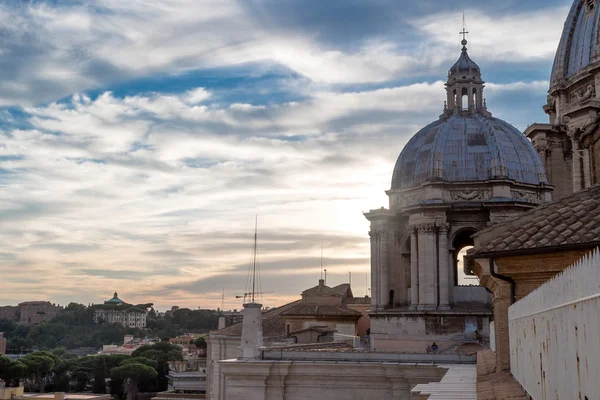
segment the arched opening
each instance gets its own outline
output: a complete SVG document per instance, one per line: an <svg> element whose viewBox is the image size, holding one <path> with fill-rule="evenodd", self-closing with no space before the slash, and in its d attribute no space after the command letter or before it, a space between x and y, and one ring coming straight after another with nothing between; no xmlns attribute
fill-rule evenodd
<svg viewBox="0 0 600 400"><path fill-rule="evenodd" d="M472 97L472 102L474 109L477 109L477 103L478 105L477 96L477 89L474 88L473 90Z"/></svg>
<svg viewBox="0 0 600 400"><path fill-rule="evenodd" d="M389 306L393 307L394 305L394 300L395 292L394 290L390 290L389 295Z"/></svg>
<svg viewBox="0 0 600 400"><path fill-rule="evenodd" d="M454 89L452 95L453 103L451 105L452 109L453 108L457 107L458 102L458 98L456 89Z"/></svg>
<svg viewBox="0 0 600 400"><path fill-rule="evenodd" d="M463 88L461 94L461 106L463 111L466 110L468 110L469 106L469 98L467 88Z"/></svg>
<svg viewBox="0 0 600 400"><path fill-rule="evenodd" d="M467 251L474 247L474 241L470 236L477 232L477 230L473 228L465 228L457 232L452 241L452 245L454 249L454 257L453 261L454 267L454 282L455 286L478 286L480 285L478 277L473 273L465 262L465 256L467 255Z"/></svg>

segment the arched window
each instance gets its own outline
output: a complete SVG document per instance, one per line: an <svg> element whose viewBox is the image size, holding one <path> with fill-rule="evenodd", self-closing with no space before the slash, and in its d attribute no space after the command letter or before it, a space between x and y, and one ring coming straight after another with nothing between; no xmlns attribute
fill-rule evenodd
<svg viewBox="0 0 600 400"><path fill-rule="evenodd" d="M468 110L469 106L469 98L467 88L463 88L461 94L461 107L463 111L466 110Z"/></svg>
<svg viewBox="0 0 600 400"><path fill-rule="evenodd" d="M472 97L472 102L474 109L477 109L478 102L477 101L477 89L474 88L473 90Z"/></svg>
<svg viewBox="0 0 600 400"><path fill-rule="evenodd" d="M389 297L389 304L392 308L394 305L394 300L395 292L394 290L390 290Z"/></svg>
<svg viewBox="0 0 600 400"><path fill-rule="evenodd" d="M452 241L452 245L455 250L454 253L454 282L456 286L467 286L471 285L476 286L480 285L479 280L476 275L469 270L468 264L465 269L465 256L467 255L467 251L474 247L474 241L470 236L477 232L477 230L473 228L465 228L456 233Z"/></svg>

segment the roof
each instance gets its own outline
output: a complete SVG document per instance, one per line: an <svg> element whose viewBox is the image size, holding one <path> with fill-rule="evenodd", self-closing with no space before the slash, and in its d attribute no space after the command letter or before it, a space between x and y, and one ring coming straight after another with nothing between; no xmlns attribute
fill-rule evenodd
<svg viewBox="0 0 600 400"><path fill-rule="evenodd" d="M105 304L118 304L125 303L120 299L118 297L118 296L117 292L115 292L113 298L109 300L105 301Z"/></svg>
<svg viewBox="0 0 600 400"><path fill-rule="evenodd" d="M600 27L597 22L600 17L600 8L597 4L591 7L582 0L574 0L570 11L564 24L564 28L556 54L551 76L551 82L550 86L553 86L561 81L577 74L596 61L600 54L597 44L597 39Z"/></svg>
<svg viewBox="0 0 600 400"><path fill-rule="evenodd" d="M473 256L496 252L529 249L553 248L562 246L577 245L588 243L592 244L600 241L600 184L566 197L558 201L546 204L525 213L514 219L479 232L474 237L497 230L501 233L488 243L469 252L469 256Z"/></svg>
<svg viewBox="0 0 600 400"><path fill-rule="evenodd" d="M415 187L430 181L463 182L486 181L495 178L507 178L522 183L537 185L547 182L544 167L532 143L518 130L508 123L496 118L478 113L470 114L454 114L447 118L442 118L428 125L411 138L402 151L397 161L392 178L392 190Z"/></svg>
<svg viewBox="0 0 600 400"><path fill-rule="evenodd" d="M283 316L333 316L331 317L340 316L355 316L359 317L363 315L359 312L346 307L331 305L319 305L300 303L282 313Z"/></svg>
<svg viewBox="0 0 600 400"><path fill-rule="evenodd" d="M290 335L292 335L310 331L312 331L320 333L324 333L337 332L337 331L338 330L327 327L322 327L313 326L291 332L290 331Z"/></svg>
<svg viewBox="0 0 600 400"><path fill-rule="evenodd" d="M461 55L457 61L450 69L449 73L469 72L473 72L480 73L480 69L478 65L468 56L466 44L467 44L467 40L462 41L463 46Z"/></svg>
<svg viewBox="0 0 600 400"><path fill-rule="evenodd" d="M371 298L367 296L363 297L355 297L349 298L346 300L346 304L351 305L370 305L371 303Z"/></svg>
<svg viewBox="0 0 600 400"><path fill-rule="evenodd" d="M286 336L286 329L284 320L281 316L282 313L302 302L298 300L276 308L271 309L262 313L262 319L263 337L281 337ZM216 335L233 336L241 336L243 323L240 322L215 332Z"/></svg>
<svg viewBox="0 0 600 400"><path fill-rule="evenodd" d="M350 285L346 283L338 285L334 287L330 287L325 285L323 279L320 279L318 285L308 289L302 292L302 296L318 295L321 296L343 296L348 293L350 289ZM352 295L350 291L350 296Z"/></svg>

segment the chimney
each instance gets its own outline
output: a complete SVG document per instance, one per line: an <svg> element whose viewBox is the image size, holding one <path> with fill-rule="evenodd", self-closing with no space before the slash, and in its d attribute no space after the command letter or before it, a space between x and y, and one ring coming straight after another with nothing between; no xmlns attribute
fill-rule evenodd
<svg viewBox="0 0 600 400"><path fill-rule="evenodd" d="M317 286L322 287L324 286L324 279L319 279L319 285Z"/></svg>
<svg viewBox="0 0 600 400"><path fill-rule="evenodd" d="M226 321L225 317L221 316L218 321L218 330L224 329L226 326Z"/></svg>
<svg viewBox="0 0 600 400"><path fill-rule="evenodd" d="M252 303L244 304L242 328L242 341L239 353L239 359L260 359L261 353L261 349L263 345L262 316L262 304Z"/></svg>

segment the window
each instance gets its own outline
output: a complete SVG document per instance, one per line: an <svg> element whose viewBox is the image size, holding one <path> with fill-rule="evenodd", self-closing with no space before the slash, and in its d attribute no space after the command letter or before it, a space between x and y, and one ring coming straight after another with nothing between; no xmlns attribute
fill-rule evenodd
<svg viewBox="0 0 600 400"><path fill-rule="evenodd" d="M467 251L473 248L474 243L472 238L470 236L477 232L477 230L472 228L467 228L458 232L453 238L452 245L455 249L454 256L454 282L456 286L479 286L479 280L473 273L466 269L464 264Z"/></svg>

